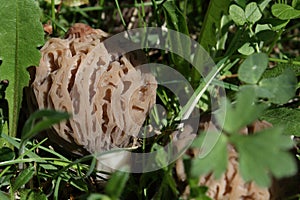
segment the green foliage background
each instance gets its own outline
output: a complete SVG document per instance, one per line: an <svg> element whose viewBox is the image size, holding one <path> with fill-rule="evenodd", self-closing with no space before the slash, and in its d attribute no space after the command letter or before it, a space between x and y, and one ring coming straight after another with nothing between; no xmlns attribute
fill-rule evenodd
<svg viewBox="0 0 300 200"><path fill-rule="evenodd" d="M295 34L300 26L300 1L282 1L260 0L255 2L246 0L226 1L217 0L183 1L170 0L156 1L118 1L92 0L88 1L72 0L59 1L15 0L8 1L0 0L0 80L9 80L8 88L0 84L1 101L0 188L0 199L13 199L16 194L22 199L62 199L77 195L82 199L180 199L183 193L182 186L190 186L189 199L210 199L206 194L208 188L197 186L199 177L211 173L218 178L225 172L228 162L227 147L232 144L239 154L239 168L244 181L253 181L262 187L271 187L273 177L278 179L293 176L300 177L297 165L299 161L299 108L299 81L300 53L295 50L299 36ZM158 127L162 128L164 134L144 143L144 147L153 151L161 148L163 141L169 141L168 132L176 127L177 120L185 117L191 108L197 107L204 115L219 111L209 105L211 96L206 91L210 84L217 85L222 80L228 97L220 99L220 108L226 109L226 114L218 115L215 123L224 124L221 135L209 154L203 158L193 157L187 154L181 158L185 164L186 181L182 183L176 179L174 163L157 171L143 174L114 173L100 191L96 186L97 174L96 161L93 155L83 157L65 156L63 152L57 152L44 146L47 139L37 142L32 138L55 123L70 117L67 113L45 110L41 110L30 115L22 127L18 127L19 116L24 87L29 85L28 66L38 66L40 56L39 49L48 37L62 37L70 26L77 22L85 23L95 28L99 27L111 33L116 33L133 27L162 26L184 33L199 42L215 61L218 74L213 74L211 83L207 83L196 71L181 58L176 55L161 51L149 57L150 61L164 64L172 67L185 76L196 92L182 109L172 94L166 90L159 88L157 93L158 99L168 111L167 116L154 116ZM249 135L241 135L239 130L257 120L266 120L272 123L274 127ZM195 149L201 149L204 134L199 132L197 138L191 146ZM189 52L188 45L178 41L177 47L181 47L183 51ZM299 190L283 198L300 198ZM51 26L52 33L43 32L43 25ZM4 111L9 112L9 126L5 120ZM155 162L166 162L162 153ZM132 20L133 10L137 11L134 22ZM291 185L290 189L297 189L297 185ZM65 187L71 190L65 194ZM195 56L195 60L203 58ZM4 102L9 102L7 108Z"/></svg>

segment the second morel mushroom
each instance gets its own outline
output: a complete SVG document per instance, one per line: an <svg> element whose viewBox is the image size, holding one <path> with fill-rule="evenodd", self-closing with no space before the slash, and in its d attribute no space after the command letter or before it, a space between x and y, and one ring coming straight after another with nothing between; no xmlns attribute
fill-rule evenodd
<svg viewBox="0 0 300 200"><path fill-rule="evenodd" d="M80 148L90 153L102 152L116 148L123 148L131 146L139 131L145 119L148 112L155 102L157 84L154 77L149 73L143 73L135 67L127 56L122 55L117 58L109 53L103 41L110 36L99 29L95 29L83 24L75 24L68 32L65 39L53 38L48 41L41 50L42 56L39 67L36 68L35 79L32 85L35 96L39 109L53 109L68 112L72 114L72 118L68 121L59 123L53 127L54 132L49 135L61 146L74 153L81 153Z"/></svg>

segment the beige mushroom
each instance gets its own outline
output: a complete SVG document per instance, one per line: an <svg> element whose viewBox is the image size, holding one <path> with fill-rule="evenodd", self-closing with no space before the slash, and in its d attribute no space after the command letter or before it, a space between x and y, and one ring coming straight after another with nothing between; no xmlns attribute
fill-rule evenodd
<svg viewBox="0 0 300 200"><path fill-rule="evenodd" d="M264 200L273 199L270 192L269 188L263 188L258 186L253 182L245 182L242 177L239 170L238 154L234 148L230 145L228 145L228 164L226 172L218 179L217 179L210 173L201 177L200 175L198 185L201 186L205 186L208 188L207 195L214 200ZM261 130L272 126L271 124L265 121L257 121L246 127L241 130L241 134L252 134ZM186 174L184 170L183 162L180 158L176 163L176 171L179 181L184 182L186 178ZM199 126L201 130L207 130L211 128L215 129L215 125L210 121L203 121ZM186 187L182 195L183 199L188 199L189 193L189 187ZM192 155L198 153L198 149L192 149Z"/></svg>
<svg viewBox="0 0 300 200"><path fill-rule="evenodd" d="M53 38L48 41L41 50L42 56L39 66L36 69L35 79L32 85L39 109L46 108L69 112L73 116L70 120L59 123L53 127L54 131L49 134L49 137L54 139L59 145L74 153L82 154L82 149L90 153L99 153L116 148L126 148L131 146L133 141L136 137L145 119L148 112L155 102L157 84L155 78L149 73L143 73L133 65L128 56L121 56L117 59L109 53L103 41L110 36L99 29L94 29L84 24L76 24L68 30L65 39Z"/></svg>

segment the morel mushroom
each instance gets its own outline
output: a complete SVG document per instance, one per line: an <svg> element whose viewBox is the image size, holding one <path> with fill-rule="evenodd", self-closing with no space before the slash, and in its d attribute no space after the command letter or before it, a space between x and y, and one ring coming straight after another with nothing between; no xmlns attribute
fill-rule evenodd
<svg viewBox="0 0 300 200"><path fill-rule="evenodd" d="M253 181L249 182L245 182L242 177L240 173L238 159L238 154L232 146L228 146L228 164L226 172L222 175L220 179L216 180L211 174L200 178L199 184L207 186L209 188L207 193L210 198L217 200L229 200L233 199L248 200L263 200L270 199L270 192L268 188L262 188L256 185ZM250 125L245 127L241 130L241 134L249 135L267 128L269 128L273 125L265 121L259 121L257 120Z"/></svg>
<svg viewBox="0 0 300 200"><path fill-rule="evenodd" d="M204 176L200 176L198 184L201 186L205 186L209 189L206 194L211 198L215 200L258 200L275 199L270 192L269 188L263 188L256 185L253 181L249 182L245 182L242 177L240 173L238 159L238 154L233 146L229 145L227 149L228 151L228 164L226 172L218 179L217 179L210 173ZM241 130L241 134L246 134L244 135L253 134L262 130L268 128L272 126L271 124L265 121L257 121L246 127ZM176 171L178 179L183 182L185 181L186 177L183 161L180 158L176 163ZM209 130L209 128L216 129L216 128L212 121L205 121L200 123L200 130ZM190 192L188 187L186 187L182 195L185 200ZM198 149L191 149L192 155L197 153Z"/></svg>
<svg viewBox="0 0 300 200"><path fill-rule="evenodd" d="M82 153L81 147L90 153L101 152L115 148L131 147L133 141L136 137L151 107L155 101L157 84L154 77L149 73L143 73L133 65L131 61L127 57L122 55L117 58L109 53L103 41L110 36L99 29L95 29L83 24L75 24L68 32L65 39L53 38L48 41L41 50L42 56L39 67L36 68L35 80L32 85L39 109L45 108L66 111L72 114L72 118L66 122L62 122L54 126L55 134L60 137L55 137L55 141L65 148L75 153ZM52 132L49 137L54 136Z"/></svg>

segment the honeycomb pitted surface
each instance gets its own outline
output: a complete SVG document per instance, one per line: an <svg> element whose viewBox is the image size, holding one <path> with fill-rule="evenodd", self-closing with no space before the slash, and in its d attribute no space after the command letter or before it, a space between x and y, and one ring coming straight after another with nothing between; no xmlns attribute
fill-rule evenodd
<svg viewBox="0 0 300 200"><path fill-rule="evenodd" d="M148 112L155 102L156 90L157 85L154 77L149 73L143 73L133 65L129 58L121 55L117 58L109 53L103 42L109 35L99 29L95 29L83 24L76 24L68 30L65 39L53 38L48 41L41 50L42 57L39 65L36 69L35 79L32 86L39 109L52 109L69 112L73 116L70 120L59 123L53 127L57 135L71 146L73 144L82 147L90 153L101 152L115 148L119 148L128 147L132 142L132 138L137 137L138 132L144 121Z"/></svg>

